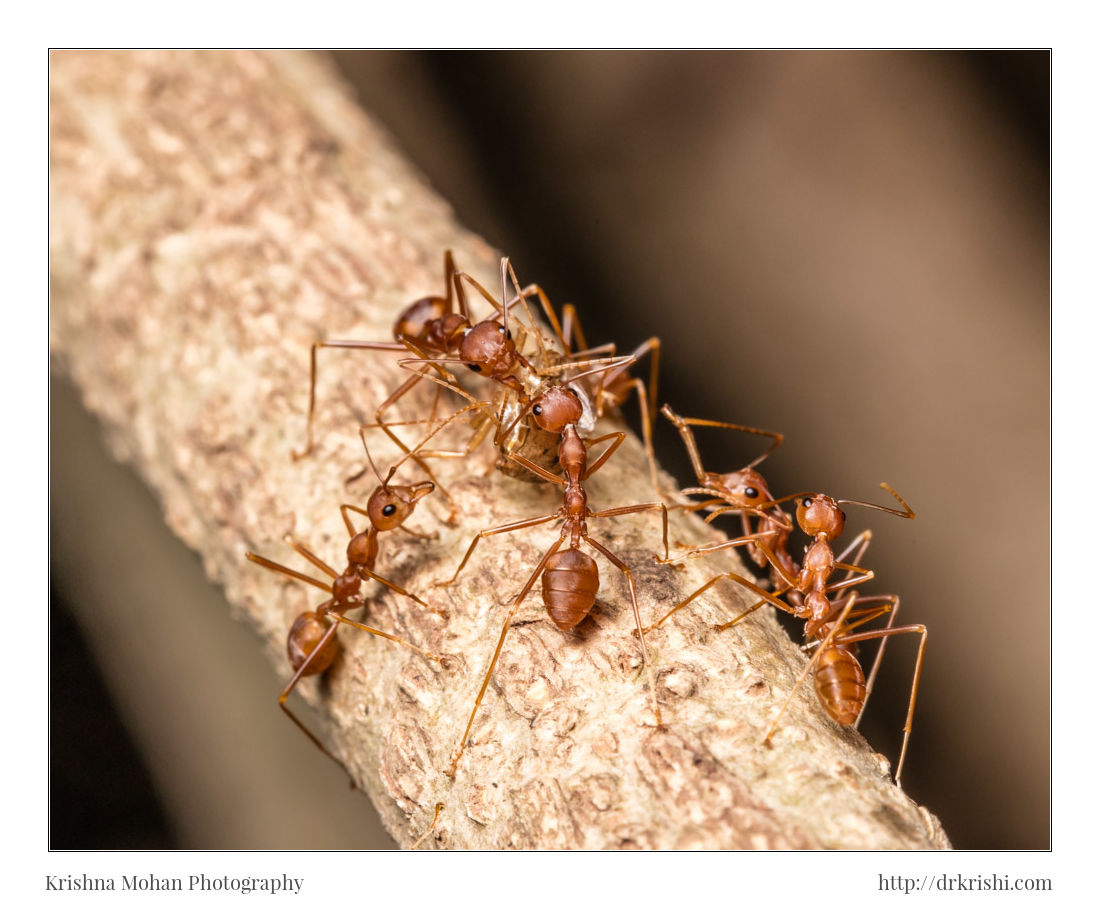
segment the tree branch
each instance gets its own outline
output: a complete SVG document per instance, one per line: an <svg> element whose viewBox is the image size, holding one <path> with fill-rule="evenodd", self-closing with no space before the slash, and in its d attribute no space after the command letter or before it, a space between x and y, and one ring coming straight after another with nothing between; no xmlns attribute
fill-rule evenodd
<svg viewBox="0 0 1100 910"><path fill-rule="evenodd" d="M307 587L245 563L246 549L291 564L282 536L291 532L339 568L347 538L337 505L362 502L373 486L371 475L344 485L365 461L355 427L402 377L391 356L322 350L315 452L297 463L289 453L303 442L309 343L323 337L387 339L399 308L440 288L443 249L492 288L496 253L461 229L317 57L299 53L64 53L51 57L52 347L124 457L161 496L167 521L262 633L282 673L287 624L316 601ZM366 622L455 657L441 668L392 643L341 629L346 655L323 680L301 685L328 721L323 737L378 808L388 829L406 845L429 825L437 801L445 805L429 843L458 847L770 847L921 848L950 846L937 821L890 783L888 764L857 735L827 721L809 685L796 697L769 749L759 741L805 663L800 653L766 610L721 635L709 628L751 603L735 585L718 585L649 638L665 726L655 730L624 579L605 562L596 611L575 633L561 633L546 618L535 591L518 613L454 781L443 774L467 720L507 606L556 535L554 524L485 540L454 587L439 590L478 529L554 511L561 502L558 489L515 481L493 470L485 447L466 461L435 463L462 509L457 527L442 524L448 510L437 492L422 503L409 525L439 532L434 540L384 539L378 570L451 614L445 622L384 591L370 605ZM734 562L728 554L681 568L656 566L660 523L645 514L592 522L591 533L631 567L647 622ZM595 510L653 499L641 447L632 437L586 485ZM697 517L675 514L672 537L685 545L717 538Z"/></svg>

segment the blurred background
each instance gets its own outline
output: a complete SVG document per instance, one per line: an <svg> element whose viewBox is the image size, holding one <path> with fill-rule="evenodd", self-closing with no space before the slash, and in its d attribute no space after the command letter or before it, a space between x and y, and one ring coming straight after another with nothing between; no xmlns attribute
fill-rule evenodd
<svg viewBox="0 0 1100 910"><path fill-rule="evenodd" d="M522 281L538 281L556 303L576 303L590 344L613 340L627 350L654 334L662 338L660 399L681 413L784 432L786 442L761 466L775 496L805 490L888 504L878 482L890 481L918 513L914 521L848 506L849 534L870 526L874 591L901 595L900 623L926 623L930 637L905 775L906 792L940 817L956 848L1047 848L1050 770L1049 54L1045 51L979 52L796 51L670 52L489 53L339 52L333 58L367 110L382 121L464 223L511 257ZM180 543L150 537L160 511L142 485L97 448L97 430L61 382L51 395L51 847L379 847L391 845L364 796L347 793L344 776L287 724L272 704L282 682ZM896 761L913 670L916 635L895 638L861 729L875 748ZM112 498L112 526L140 528L159 585L154 593L96 552L96 502L106 488ZM708 470L739 469L761 451L750 436L705 429L697 434ZM137 626L148 640L152 682L139 686L111 658L113 640ZM221 781L200 783L186 759L199 735L209 747L231 742ZM677 435L663 419L656 429L660 460L685 485L695 483ZM133 603L134 618L108 619L94 608L97 595ZM144 605L166 620L155 629L138 617Z"/></svg>

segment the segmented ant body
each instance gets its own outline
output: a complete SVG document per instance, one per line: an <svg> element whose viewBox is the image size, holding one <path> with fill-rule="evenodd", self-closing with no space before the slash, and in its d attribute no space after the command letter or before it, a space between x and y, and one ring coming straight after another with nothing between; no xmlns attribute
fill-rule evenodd
<svg viewBox="0 0 1100 910"><path fill-rule="evenodd" d="M437 615L446 616L446 612L430 606L419 597L377 573L375 567L379 553L379 534L399 529L421 537L403 526L421 499L433 491L434 483L427 481L406 485L391 484L390 480L404 458L415 457L415 449L393 466L384 479L379 475L367 450L368 459L380 482L369 498L365 508L350 504L341 504L340 512L350 537L346 550L347 566L339 572L320 558L304 544L287 536L286 541L295 551L327 576L329 580L323 581L251 552L245 554L247 559L269 570L304 582L324 591L330 596L316 608L299 615L292 624L287 637L287 655L294 674L278 697L279 706L322 752L337 761L311 731L300 721L287 704L288 698L302 678L321 674L333 664L342 649L335 632L341 623L401 644L434 661L441 662L440 656L424 650L400 637L349 619L343 614L368 604L362 589L363 581L373 580ZM367 517L370 525L363 531L356 531L350 512Z"/></svg>
<svg viewBox="0 0 1100 910"><path fill-rule="evenodd" d="M874 595L859 597L853 591L842 601L835 595L872 579L875 573L859 566L872 534L865 530L837 557L831 545L843 532L846 518L841 503L857 504L911 519L915 513L888 484L881 484L903 507L903 511L861 501L837 500L824 494L796 493L766 505L797 498L796 519L801 530L813 539L797 572L790 572L765 542L758 544L785 585L774 593L795 595L787 605L768 594L765 599L805 622L806 648L818 644L814 654L763 738L768 743L793 696L809 672L814 671L815 690L825 711L838 723L845 726L857 724L882 659L885 641L894 635L914 633L921 635L895 780L899 782L911 732L917 691L927 642L927 628L921 624L894 626L899 600L896 595ZM871 673L865 679L855 646L861 641L881 640ZM864 631L854 630L885 615L889 616L886 628ZM758 603L733 621L718 628L728 628L762 604ZM838 569L846 574L838 580L831 580ZM845 562L853 550L857 551L851 562Z"/></svg>
<svg viewBox="0 0 1100 910"><path fill-rule="evenodd" d="M612 410L620 409L632 394L636 394L639 404L643 442L649 465L652 485L658 495L662 495L657 479L656 461L652 443L652 426L656 416L657 392L660 350L660 339L654 336L639 344L627 357L622 365L601 374L589 382L589 393L597 419ZM617 356L617 346L613 341L590 349L586 343L575 308L572 304L565 304L560 322L549 298L538 285L531 285L525 292L533 290L538 296L543 310L566 357L570 359L581 359L598 353L612 357ZM630 365L651 354L648 384L629 373ZM573 346L574 336L578 346L575 351Z"/></svg>
<svg viewBox="0 0 1100 910"><path fill-rule="evenodd" d="M624 574L628 587L657 725L662 723L656 697L654 679L644 639L633 576L625 563L588 533L588 519L616 516L658 509L662 514L665 551L667 556L667 509L662 501L595 511L589 509L583 482L602 466L624 440L625 433L616 432L590 440L582 439L576 427L582 413L580 397L572 387L556 386L546 390L531 402L530 413L540 428L560 435L558 458L562 476L555 475L520 455L509 456L543 480L563 486L563 504L556 512L480 531L446 585L453 584L483 538L558 520L562 521L558 539L549 547L515 599L501 629L498 641L464 732L452 760L450 775L455 773L479 707L499 657L513 618L535 583L541 578L543 603L553 623L563 631L575 628L592 610L600 586L596 561L580 549L582 541L604 556ZM613 440L591 465L588 461L588 446Z"/></svg>
<svg viewBox="0 0 1100 910"><path fill-rule="evenodd" d="M563 331L550 300L537 284L521 287L508 258L501 258L501 299L499 303L474 279L462 272L455 273L454 282L461 296L463 281L467 281L502 314L502 324L483 323L471 329L452 356L431 356L402 361L402 365L422 375L423 365L462 365L499 386L493 409L497 429L493 440L498 452L497 468L508 475L529 481L540 479L522 468L513 455L530 460L547 470L552 470L557 456L558 434L550 433L528 419L531 402L548 389L560 385L571 385L581 401L582 411L578 424L582 432L589 432L606 409L618 406L636 388L642 408L643 434L653 485L657 489L655 460L652 453L650 401L655 400L658 339L650 339L630 355L616 356L613 345L573 352L572 333L579 330L572 308L568 306L566 327ZM530 334L536 341L535 362L522 354L507 327L510 310L519 302L528 315L528 326L519 326L525 339ZM526 299L536 294L556 336L561 351L549 344L532 321ZM653 351L649 399L643 383L629 375L628 369L642 354ZM455 381L429 376L425 377L473 400ZM465 451L429 454L464 455L480 442L486 432L484 428L472 437ZM564 379L558 378L561 374L598 365L607 365L605 369L593 370ZM516 294L508 299L507 282L510 277Z"/></svg>
<svg viewBox="0 0 1100 910"><path fill-rule="evenodd" d="M523 388L511 374L520 368L533 369L519 351L506 324L508 309L514 301L498 304L486 290L467 274L456 270L450 250L444 254L444 297L432 295L416 301L405 308L394 322L394 341L328 340L316 342L311 346L309 403L307 421L307 445L302 451L293 453L296 459L306 456L314 448L313 427L316 408L317 359L320 349L329 348L402 352L415 358L401 361L402 365L417 364L414 372L375 409L373 425L380 428L407 454L410 450L391 428L397 424L385 421L384 414L426 377L431 369L438 369L442 375L441 385L452 389L472 402L476 400L462 389L455 377L437 365L449 362L463 362L472 370L519 391ZM463 281L475 287L497 310L497 316L472 324ZM433 454L455 454L420 452L414 459L454 508L450 495L422 460Z"/></svg>

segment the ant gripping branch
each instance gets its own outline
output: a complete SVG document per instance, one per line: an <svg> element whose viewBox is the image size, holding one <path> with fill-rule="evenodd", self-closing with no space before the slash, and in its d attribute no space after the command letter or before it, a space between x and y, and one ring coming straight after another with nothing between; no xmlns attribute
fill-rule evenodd
<svg viewBox="0 0 1100 910"><path fill-rule="evenodd" d="M444 276L445 296L427 296L409 305L399 315L393 327L394 341L328 340L316 342L310 348L310 386L305 449L292 453L296 460L307 456L314 448L313 427L316 405L316 389L318 370L317 351L326 348L361 350L392 351L415 355L416 363L428 365L441 361L431 359L458 353L476 362L509 363L518 355L506 325L508 308L512 302L499 304L465 273L456 271L452 254L449 250L444 253ZM426 365L412 375L380 404L375 412L375 426L380 427L407 456L411 452L382 416L423 379L427 371ZM503 325L496 316L473 325L461 278L474 283L505 321ZM444 497L454 505L449 494L422 460L425 453L413 458ZM462 391L453 375L437 367L446 381L441 383L474 400ZM438 396L432 408L433 416L438 402ZM454 310L457 297L458 313Z"/></svg>
<svg viewBox="0 0 1100 910"><path fill-rule="evenodd" d="M646 648L633 577L625 563L588 533L587 520L653 510L662 512L665 554L668 550L667 509L662 501L593 511L588 508L583 482L604 464L626 437L621 431L585 441L575 426L583 411L579 395L569 387L559 386L548 389L531 403L530 413L541 428L561 435L558 459L563 476L555 475L520 455L509 456L542 479L563 486L563 504L556 512L479 531L451 578L442 585L454 584L481 539L559 519L561 523L559 538L550 546L514 600L502 626L498 640L463 735L454 754L449 773L453 777L516 612L536 582L541 578L543 603L553 623L564 632L575 628L592 610L600 584L596 561L580 549L582 541L609 560L626 577L656 724L661 727L661 713L657 702L654 676ZM609 440L614 440L591 465L588 461L588 446Z"/></svg>
<svg viewBox="0 0 1100 910"><path fill-rule="evenodd" d="M502 313L502 322L488 321L472 328L449 356L426 356L400 361L402 366L415 372L415 379L427 378L473 400L452 378L440 378L427 373L425 366L461 365L499 386L494 402L497 429L493 442L499 453L497 467L511 476L529 480L533 477L508 456L520 455L548 470L553 468L557 447L557 437L527 420L532 400L562 382L552 376L604 364L603 369L589 371L563 381L573 387L582 400L581 431L589 431L605 408L619 404L636 385L643 405L643 430L653 481L656 488L656 474L644 385L628 376L627 370L644 352L660 347L655 338L630 355L614 357L614 345L578 352L571 351L571 335L563 335L550 301L538 285L521 286L507 257L501 259L501 302L497 302L481 284L463 272L456 273L453 280L461 298L465 280ZM527 307L527 297L537 295L564 351L555 350L545 342ZM537 349L529 359L520 352L522 341L514 341L508 325L509 311L519 302L529 318L527 327L516 321L518 338L534 337ZM465 452L431 454L465 455L485 437L485 426L471 438ZM591 388L580 383L579 379L598 375ZM510 277L515 293L509 299L507 285ZM610 356L590 357L607 349L612 352ZM651 381L651 394L655 393L655 373Z"/></svg>
<svg viewBox="0 0 1100 910"><path fill-rule="evenodd" d="M442 657L424 650L400 637L349 619L344 614L369 603L362 592L362 581L373 580L441 617L447 613L425 603L421 598L375 572L381 532L401 529L421 499L433 491L435 485L430 481L400 486L389 482L405 458L415 457L415 449L392 466L383 480L367 448L367 457L380 483L369 497L365 509L351 504L341 504L340 511L350 538L346 550L347 566L339 573L303 544L288 536L285 541L300 555L329 577L330 581L322 581L251 552L245 554L247 559L269 570L304 582L324 591L330 596L317 607L298 615L287 634L287 655L294 673L278 697L278 705L321 751L335 761L339 762L293 712L286 702L301 678L321 674L333 664L342 649L335 631L341 623L401 644L431 660L442 663ZM354 512L369 519L369 528L358 533L349 514Z"/></svg>
<svg viewBox="0 0 1100 910"><path fill-rule="evenodd" d="M899 600L896 595L874 595L858 597L853 590L843 601L833 596L875 578L873 571L863 569L860 563L871 536L869 530L862 533L837 557L831 543L843 533L846 517L840 504L860 505L910 519L916 515L905 501L886 483L880 484L904 507L900 510L862 501L837 500L824 494L798 493L762 504L767 508L791 499L798 499L796 518L800 529L814 540L807 549L800 567L792 573L764 541L757 543L784 584L771 595L750 585L765 598L717 630L728 629L767 601L805 622L806 647L818 644L811 659L762 740L769 742L797 689L810 671L814 669L816 694L825 710L839 725L857 725L880 665L886 640L894 635L916 633L921 635L895 779L899 782L909 741L927 639L927 628L921 624L894 626ZM854 646L859 642L878 639L881 643L870 675L865 678ZM887 614L886 628L859 632L853 630ZM837 581L830 580L838 569L846 574ZM777 595L787 594L790 604L777 599ZM852 562L845 562L855 550Z"/></svg>

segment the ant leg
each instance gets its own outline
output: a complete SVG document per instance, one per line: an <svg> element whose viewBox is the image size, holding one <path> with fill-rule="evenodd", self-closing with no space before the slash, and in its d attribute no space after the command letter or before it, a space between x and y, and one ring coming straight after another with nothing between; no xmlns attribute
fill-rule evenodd
<svg viewBox="0 0 1100 910"><path fill-rule="evenodd" d="M563 544L565 537L560 537L549 548L516 598L502 626L499 638L467 724L456 751L453 756L448 776L454 778L458 763L463 753L476 715L496 665L513 618L522 602L542 573L549 560Z"/></svg>
<svg viewBox="0 0 1100 910"><path fill-rule="evenodd" d="M376 423L371 428L377 427L382 429L403 452L408 453L409 449L397 435L391 431L391 427L406 424L397 422L386 422L382 415L393 406L412 389L418 385L420 381L428 375L427 369L413 374L407 379L377 407L374 414ZM360 432L362 436L362 426Z"/></svg>
<svg viewBox="0 0 1100 910"><path fill-rule="evenodd" d="M648 353L652 353L650 368L650 373L647 393L640 379L635 379L634 383L638 383L637 392L645 408L645 413L651 423L656 419L657 386L658 380L660 349L660 338L653 336L638 346L630 355L637 361ZM609 371L602 381L601 387L609 387L616 377L623 374L627 368L625 366L616 370Z"/></svg>
<svg viewBox="0 0 1100 910"><path fill-rule="evenodd" d="M559 321L553 305L544 291L538 284L531 284L518 291L518 283L516 286L519 294L524 300L533 295L538 296L542 310L552 330L562 347L562 352L568 356L571 352L571 339L566 333L569 328L563 329L563 324ZM563 312L568 320L568 312L572 309L570 304L566 304ZM527 319L531 319L529 312Z"/></svg>
<svg viewBox="0 0 1100 910"><path fill-rule="evenodd" d="M837 582L833 582L826 586L828 591L835 592L840 591L871 580L875 577L873 570L864 570L857 566L837 561L834 566L838 569L846 570L847 574L845 578Z"/></svg>
<svg viewBox="0 0 1100 910"><path fill-rule="evenodd" d="M898 634L917 633L922 635L915 664L909 704L904 729L903 742L895 774L895 783L900 785L900 777L906 754L911 733L915 709L915 702L924 660L927 640L927 630L923 623L905 626L896 626L870 632L842 636L837 640L842 643L856 642L876 638L884 638Z"/></svg>
<svg viewBox="0 0 1100 910"><path fill-rule="evenodd" d="M376 423L369 427L361 426L359 432L365 448L367 447L364 431L369 428L380 428L401 451L408 457L411 451L401 438L392 430L392 426L403 425L398 423L388 424L381 415L424 378L435 379L424 370L415 374L408 379L377 408L374 415ZM413 459L423 472L436 486L444 498L453 503L448 492L438 481L420 456L412 455ZM347 483L352 483L364 474L366 468L346 480Z"/></svg>
<svg viewBox="0 0 1100 910"><path fill-rule="evenodd" d="M283 539L289 546L323 572L335 580L340 575L330 566L317 556L305 545L295 540L291 536L287 535Z"/></svg>
<svg viewBox="0 0 1100 910"><path fill-rule="evenodd" d="M369 513L367 510L352 504L341 504L339 508L350 537L354 537L357 532L353 524L347 514L348 511L353 511L369 519Z"/></svg>
<svg viewBox="0 0 1100 910"><path fill-rule="evenodd" d="M646 633L660 626L674 614L686 606L716 583L726 578L752 590L763 598L727 623L715 627L715 631L722 631L733 626L750 615L766 603L770 603L774 606L788 613L794 612L790 606L780 601L775 593L768 592L758 586L753 582L735 573L731 572L714 576L702 586L691 594L683 601L676 605L655 622L645 629Z"/></svg>
<svg viewBox="0 0 1100 910"><path fill-rule="evenodd" d="M544 377L560 373L579 367L586 367L605 365L604 369L610 369L616 366L633 363L634 359L632 355L620 355L616 356L603 357L574 361L568 361L544 367L537 371L539 376ZM570 377L566 382L572 382L584 375L589 375L600 372L602 370L589 370L584 373Z"/></svg>
<svg viewBox="0 0 1100 910"><path fill-rule="evenodd" d="M693 434L688 425L686 420L673 412L669 404L665 404L661 409L661 414L671 421L676 427L681 436L699 484L705 487L707 482L700 455ZM684 494L689 492L685 489Z"/></svg>
<svg viewBox="0 0 1100 910"><path fill-rule="evenodd" d="M645 450L650 473L651 484L657 495L664 499L666 494L661 490L658 481L658 473L652 439L652 398L647 399L646 389L640 378L634 378L632 384L638 398L642 428L643 445Z"/></svg>
<svg viewBox="0 0 1100 910"><path fill-rule="evenodd" d="M624 441L626 434L620 431L616 431L602 436L585 440L587 448L609 439L615 439L586 469L581 478L583 482L593 475L611 456Z"/></svg>
<svg viewBox="0 0 1100 910"><path fill-rule="evenodd" d="M255 563L267 569L310 584L332 595L332 590L331 586L290 568L274 562L257 554L250 552L246 552L245 557Z"/></svg>
<svg viewBox="0 0 1100 910"><path fill-rule="evenodd" d="M438 539L438 532L421 533L414 530L403 525L399 525L395 530L404 532L415 539L422 540L433 540Z"/></svg>
<svg viewBox="0 0 1100 910"><path fill-rule="evenodd" d="M379 575L361 566L357 569L361 576L368 578L380 583L396 593L412 600L419 604L430 612L445 618L449 615L447 611L435 608L424 602L421 598Z"/></svg>
<svg viewBox="0 0 1100 910"><path fill-rule="evenodd" d="M558 484L562 486L567 486L567 481L559 475L554 474L538 465L522 455L509 452L507 458L524 467L545 481Z"/></svg>
<svg viewBox="0 0 1100 910"><path fill-rule="evenodd" d="M657 728L663 726L657 697L655 679L644 637L644 632L641 621L632 574L626 564L605 547L586 534L581 534L582 538L591 546L600 552L620 570L627 580L635 622L651 697Z"/></svg>
<svg viewBox="0 0 1100 910"><path fill-rule="evenodd" d="M888 617L887 623L882 632L893 628L900 602L900 598L896 595L878 595L865 600L879 599L883 601L883 610ZM866 697L869 698L871 693L884 656L885 647L888 640L888 636L882 636L871 670L866 677ZM857 728L864 712L862 709L853 726Z"/></svg>
<svg viewBox="0 0 1100 910"><path fill-rule="evenodd" d="M853 566L859 567L872 538L872 531L868 529L862 532L854 538L844 550L834 558L838 564L843 563L849 560Z"/></svg>
<svg viewBox="0 0 1100 910"><path fill-rule="evenodd" d="M288 698L301 678L307 674L307 669L316 656L321 654L332 638L337 628L337 624L331 624L318 643L295 673L278 697L278 703L280 708L291 720L313 743L324 754L343 769L347 774L347 770L343 765L307 727L294 713L287 703Z"/></svg>
<svg viewBox="0 0 1100 910"><path fill-rule="evenodd" d="M517 298L521 303L529 325L534 334L539 358L544 363L550 358L549 353L541 332L537 328L527 300L530 293L538 293L542 300L544 311L552 318L554 309L547 310L548 299L537 285L532 285L521 289L514 270L509 260L502 258L501 269L502 301L506 296L506 279L505 270L512 281L517 297L505 305L505 319L507 319L508 310ZM521 329L523 324L518 324Z"/></svg>
<svg viewBox="0 0 1100 910"><path fill-rule="evenodd" d="M397 636L365 625L337 613L330 614L337 622L349 625L360 630L405 646L427 658L438 663L442 663L442 657L431 652L426 651L408 641Z"/></svg>
<svg viewBox="0 0 1100 910"><path fill-rule="evenodd" d="M421 844L432 832L435 828L441 812L445 805L441 802L435 805L434 817L429 828L421 834L419 838L410 846L409 851L416 851Z"/></svg>
<svg viewBox="0 0 1100 910"><path fill-rule="evenodd" d="M665 558L667 562L669 549L668 536L668 511L664 502L652 502L597 511L591 513L591 517L609 517L646 511L661 510L662 516L663 542L665 553Z"/></svg>
<svg viewBox="0 0 1100 910"><path fill-rule="evenodd" d="M363 350L403 351L407 349L400 342L378 342L347 340L326 340L314 343L311 347L310 362L310 380L309 403L307 415L307 440L305 449L299 452L292 451L292 458L297 461L312 452L314 446L313 435L313 423L316 406L317 351L322 348L337 348Z"/></svg>
<svg viewBox="0 0 1100 910"><path fill-rule="evenodd" d="M468 561L477 545L483 538L548 522L560 517L560 510L550 514L534 518L511 523L493 528L481 530L473 539L465 555L450 579L445 582L436 582L437 587L444 587L453 584Z"/></svg>
<svg viewBox="0 0 1100 910"><path fill-rule="evenodd" d="M661 410L662 414L676 426L683 440L700 484L705 484L705 478L696 444L690 426L710 427L724 429L731 429L755 435L770 437L773 441L771 446L761 455L744 467L754 468L770 455L783 441L783 434L742 425L699 418L686 418L674 413L667 403Z"/></svg>
<svg viewBox="0 0 1100 910"><path fill-rule="evenodd" d="M681 553L676 557L656 560L661 564L673 564L688 559L694 559L715 552L748 544L754 544L759 545L760 541L767 537L772 532L756 532L743 536L705 544L690 548Z"/></svg>
<svg viewBox="0 0 1100 910"><path fill-rule="evenodd" d="M835 623L833 623L826 637L817 648L788 695L782 706L770 725L761 743L768 744L777 727L779 721L787 709L794 696L818 661L825 649L831 646L838 631L843 625L857 596L853 593L849 595L844 607Z"/></svg>
<svg viewBox="0 0 1100 910"><path fill-rule="evenodd" d="M562 314L563 340L566 345L566 354L572 350L571 340L575 334L579 351L587 350L587 345L574 304L568 303L563 306Z"/></svg>
<svg viewBox="0 0 1100 910"><path fill-rule="evenodd" d="M383 486L391 479L401 465L410 458L417 460L417 455L423 455L422 447L451 423L464 418L472 411L479 411L489 406L490 402L474 400L471 404L466 405L442 421L417 443L415 447L397 460L390 468L384 481ZM438 489L438 481L433 481Z"/></svg>

